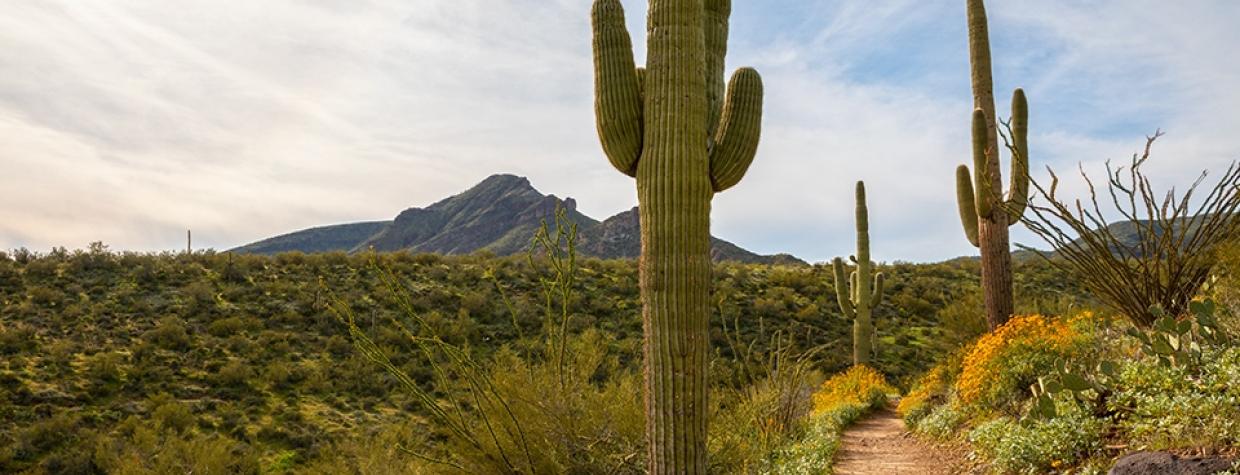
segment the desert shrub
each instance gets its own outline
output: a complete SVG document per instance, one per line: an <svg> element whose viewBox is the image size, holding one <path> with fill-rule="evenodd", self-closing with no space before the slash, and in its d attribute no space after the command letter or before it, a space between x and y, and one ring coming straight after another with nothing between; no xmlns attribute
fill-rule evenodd
<svg viewBox="0 0 1240 475"><path fill-rule="evenodd" d="M77 346L73 340L67 339L60 339L52 342L46 346L46 354L49 360L56 368L61 370L69 368L77 351Z"/></svg>
<svg viewBox="0 0 1240 475"><path fill-rule="evenodd" d="M1168 449L1207 447L1228 447L1240 443L1240 348L1209 350L1199 374L1195 374L1188 368L1159 364L1152 356L1124 363L1114 384L1115 389L1109 405L1120 413L1119 427L1131 441L1155 448Z"/></svg>
<svg viewBox="0 0 1240 475"><path fill-rule="evenodd" d="M947 348L957 348L970 342L985 333L989 330L983 311L984 305L981 292L976 288L956 298L937 311L938 328L942 330L941 340L935 342Z"/></svg>
<svg viewBox="0 0 1240 475"><path fill-rule="evenodd" d="M258 455L246 445L219 435L208 435L193 433L181 435L154 427L135 418L131 418L121 423L115 436L100 438L96 452L96 464L108 473L114 473L152 475L177 473L210 474L258 474L260 465Z"/></svg>
<svg viewBox="0 0 1240 475"><path fill-rule="evenodd" d="M1106 422L1095 418L1074 403L1060 404L1059 416L1049 420L1032 420L1021 423L1007 417L999 417L981 424L969 433L969 439L980 453L992 461L995 467L1005 473L1037 474L1044 473L1072 465L1100 448Z"/></svg>
<svg viewBox="0 0 1240 475"><path fill-rule="evenodd" d="M353 347L348 338L340 335L331 335L326 341L323 347L329 354L336 356L343 356L349 354L352 350Z"/></svg>
<svg viewBox="0 0 1240 475"><path fill-rule="evenodd" d="M13 453L15 460L34 460L39 456L61 446L69 439L65 435L75 433L80 427L81 422L79 416L62 412L32 424L20 431L14 436L15 442Z"/></svg>
<svg viewBox="0 0 1240 475"><path fill-rule="evenodd" d="M36 333L32 327L21 323L8 325L0 323L0 355L8 355L32 352L37 346L35 337Z"/></svg>
<svg viewBox="0 0 1240 475"><path fill-rule="evenodd" d="M492 412L490 419L499 419L509 412L519 422L534 460L535 473L561 473L640 472L644 466L644 413L641 401L641 378L635 371L621 369L615 357L604 350L609 344L607 337L593 331L567 341L569 357L562 368L551 360L543 362L525 360L510 352L498 355L490 375L494 390L508 401L509 409L502 411L498 405L483 408ZM500 437L500 443L516 448L520 445L515 438ZM473 429L480 433L484 428L480 420ZM470 448L458 447L464 454ZM484 454L476 454L477 460Z"/></svg>
<svg viewBox="0 0 1240 475"><path fill-rule="evenodd" d="M207 332L213 336L220 338L225 338L247 330L254 330L259 326L256 322L250 321L238 316L233 316L216 320L210 323L207 328Z"/></svg>
<svg viewBox="0 0 1240 475"><path fill-rule="evenodd" d="M196 418L188 406L164 392L151 398L148 403L151 413L151 418L157 428L179 434L183 434L195 425Z"/></svg>
<svg viewBox="0 0 1240 475"><path fill-rule="evenodd" d="M29 304L37 307L48 308L59 308L63 306L67 299L66 293L58 289L44 286L35 286L27 289L26 294Z"/></svg>
<svg viewBox="0 0 1240 475"><path fill-rule="evenodd" d="M190 336L188 331L183 322L178 318L174 316L168 316L161 319L155 327L143 335L144 339L152 342L161 348L174 351L187 349L190 343Z"/></svg>
<svg viewBox="0 0 1240 475"><path fill-rule="evenodd" d="M410 445L422 445L422 440L425 436L425 428L412 424L391 424L356 437L340 440L321 452L317 457L298 470L301 473L315 475L395 475L428 473L429 469L426 461L401 449Z"/></svg>
<svg viewBox="0 0 1240 475"><path fill-rule="evenodd" d="M47 280L53 280L60 274L61 260L49 255L41 258L33 258L25 263L25 273L28 279Z"/></svg>
<svg viewBox="0 0 1240 475"><path fill-rule="evenodd" d="M216 309L216 295L214 287L208 282L196 280L182 288L181 292L186 316L203 316Z"/></svg>
<svg viewBox="0 0 1240 475"><path fill-rule="evenodd" d="M271 384L273 388L283 390L289 389L304 379L305 375L298 366L281 361L277 361L266 366L263 370L262 379Z"/></svg>
<svg viewBox="0 0 1240 475"><path fill-rule="evenodd" d="M936 406L945 403L951 391L953 375L948 364L941 364L932 368L916 382L908 393L901 398L896 409L908 427L915 427L918 420L927 415Z"/></svg>
<svg viewBox="0 0 1240 475"><path fill-rule="evenodd" d="M1050 373L1057 359L1070 356L1080 343L1077 333L1066 322L1037 315L1014 317L998 329L981 337L967 351L956 387L961 402L982 411L999 410L1014 415L1018 414L1020 403L1029 396L1028 387L1040 377Z"/></svg>
<svg viewBox="0 0 1240 475"><path fill-rule="evenodd" d="M872 408L886 404L888 394L897 393L895 389L886 382L885 377L870 367L863 365L857 365L844 372L829 379L813 394L813 415L820 415L829 413L846 406L858 406Z"/></svg>
<svg viewBox="0 0 1240 475"><path fill-rule="evenodd" d="M43 473L61 475L94 475L106 473L95 463L93 441L88 434L82 434L89 437L85 440L76 440L68 446L49 455L43 459L39 465Z"/></svg>
<svg viewBox="0 0 1240 475"><path fill-rule="evenodd" d="M248 364L243 361L234 359L220 367L214 376L214 381L218 384L226 387L235 389L244 388L248 386L250 380L253 376L253 371Z"/></svg>
<svg viewBox="0 0 1240 475"><path fill-rule="evenodd" d="M94 383L116 383L121 381L125 375L125 355L118 352L101 352L93 355L86 360L85 369L86 376Z"/></svg>
<svg viewBox="0 0 1240 475"><path fill-rule="evenodd" d="M915 432L926 435L935 439L946 440L954 438L967 421L968 415L953 400L949 402L932 408L926 412L924 416L917 420L912 428Z"/></svg>
<svg viewBox="0 0 1240 475"><path fill-rule="evenodd" d="M1217 301L1222 309L1218 316L1220 326L1223 332L1233 337L1240 338L1240 242L1231 242L1224 245L1216 252L1217 262L1213 270L1213 274L1207 285L1208 294Z"/></svg>
<svg viewBox="0 0 1240 475"><path fill-rule="evenodd" d="M708 430L708 448L711 454L709 471L716 473L753 473L770 467L785 446L800 439L804 433L808 415L812 409L811 391L823 379L811 366L813 352L797 352L794 345L790 343L778 345L765 365L757 365L758 380L734 386L726 385L716 390L713 401L717 401Z"/></svg>
<svg viewBox="0 0 1240 475"><path fill-rule="evenodd" d="M18 290L22 283L21 274L16 265L11 261L6 258L0 258L0 290Z"/></svg>

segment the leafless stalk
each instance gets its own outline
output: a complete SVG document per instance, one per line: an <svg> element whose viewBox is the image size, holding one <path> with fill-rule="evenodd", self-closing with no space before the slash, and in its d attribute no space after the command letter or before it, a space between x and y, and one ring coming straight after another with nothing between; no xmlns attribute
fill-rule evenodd
<svg viewBox="0 0 1240 475"><path fill-rule="evenodd" d="M1190 301L1208 277L1214 262L1213 254L1217 246L1240 235L1240 220L1232 218L1240 204L1240 168L1234 161L1196 207L1190 203L1209 172L1204 171L1182 196L1173 188L1161 196L1155 192L1148 175L1141 168L1151 156L1152 145L1164 134L1159 131L1148 138L1143 153L1134 154L1130 166L1114 168L1107 162L1107 183L1102 202L1109 198L1114 210L1129 224L1113 228L1101 209L1099 188L1081 167L1080 174L1089 188L1089 200L1063 200L1057 196L1059 177L1048 167L1052 180L1048 188L1031 178L1035 196L1021 222L1055 249L1053 255L1038 254L1063 271L1073 274L1104 303L1127 316L1136 326L1147 327L1155 321L1158 309L1173 315L1185 314ZM1018 244L1022 249L1035 250ZM1130 235L1117 235L1122 231Z"/></svg>

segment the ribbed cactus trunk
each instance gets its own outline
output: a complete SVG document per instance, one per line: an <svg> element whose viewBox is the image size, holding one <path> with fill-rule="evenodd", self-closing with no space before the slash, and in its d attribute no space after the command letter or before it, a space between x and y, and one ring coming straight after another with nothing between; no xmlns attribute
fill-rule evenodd
<svg viewBox="0 0 1240 475"><path fill-rule="evenodd" d="M650 1L646 108L645 149L638 164L637 184L640 209L642 251L638 274L643 306L647 432L651 473L705 473L706 464L708 323L711 278L709 214L712 195L704 125L707 121L704 39L702 32L703 12L700 1Z"/></svg>
<svg viewBox="0 0 1240 475"><path fill-rule="evenodd" d="M1011 188L1005 201L1002 196L1003 185L999 157L999 132L997 127L987 18L983 0L967 0L967 8L972 86L974 98L973 135L974 147L974 173L971 177L967 166L961 165L957 172L958 197L962 222L969 241L980 249L982 282L987 323L992 330L1005 323L1013 313L1012 265L1009 238L1009 226L1019 221L1027 203L1028 186L1027 105L1023 90L1018 89L1014 92L1012 109L1013 145Z"/></svg>
<svg viewBox="0 0 1240 475"><path fill-rule="evenodd" d="M856 268L845 281L846 270L843 260L837 257L833 261L833 268L837 300L845 317L853 319L853 358L855 366L869 364L872 355L875 332L873 321L873 309L882 302L884 278L883 273L874 273L870 253L868 226L868 211L864 182L858 182L856 186L856 225L857 253L850 258L856 264Z"/></svg>
<svg viewBox="0 0 1240 475"><path fill-rule="evenodd" d="M639 267L639 283L643 304L645 401L648 445L648 472L658 474L706 473L707 385L711 274L709 217L713 195L738 183L753 160L760 133L763 83L754 69L739 69L725 89L723 72L731 4L729 0L653 0L649 1L647 69L635 68L620 0L595 0L593 14L597 126L603 148L614 168L637 179L642 250Z"/></svg>

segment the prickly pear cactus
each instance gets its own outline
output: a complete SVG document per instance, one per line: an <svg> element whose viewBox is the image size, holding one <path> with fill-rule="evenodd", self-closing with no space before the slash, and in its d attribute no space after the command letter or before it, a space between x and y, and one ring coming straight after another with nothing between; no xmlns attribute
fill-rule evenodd
<svg viewBox="0 0 1240 475"><path fill-rule="evenodd" d="M636 68L620 0L594 0L592 15L597 125L602 147L613 167L637 181L642 246L639 280L643 304L645 399L649 473L706 473L707 379L711 275L709 215L713 195L738 184L755 156L760 132L763 88L759 74L749 67L738 70L725 87L723 76L731 5L730 0L649 0L647 68Z"/></svg>
<svg viewBox="0 0 1240 475"><path fill-rule="evenodd" d="M872 318L872 310L880 304L883 296L884 275L880 273L873 273L873 264L870 258L868 223L868 213L864 183L858 182L856 188L856 209L857 253L850 258L856 263L856 269L846 278L846 271L844 261L838 257L833 260L836 294L841 310L845 317L853 320L853 356L855 365L868 364L873 353L874 329Z"/></svg>
<svg viewBox="0 0 1240 475"><path fill-rule="evenodd" d="M969 242L980 249L982 260L982 283L988 324L993 331L1009 319L1013 311L1011 264L1008 227L1021 219L1028 201L1028 104L1023 90L1016 89L1012 99L1011 187L1007 199L1002 198L1002 182L994 99L988 27L983 0L967 0L972 85L975 109L972 119L973 159L974 165L972 174L967 165L960 165L956 171L958 203L962 224Z"/></svg>

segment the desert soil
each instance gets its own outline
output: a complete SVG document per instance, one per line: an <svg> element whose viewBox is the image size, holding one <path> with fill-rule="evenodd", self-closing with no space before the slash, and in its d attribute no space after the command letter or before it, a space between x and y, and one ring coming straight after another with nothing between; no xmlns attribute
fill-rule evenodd
<svg viewBox="0 0 1240 475"><path fill-rule="evenodd" d="M844 432L841 439L841 446L833 469L837 475L910 474L924 475L969 473L975 471L966 461L960 448L934 445L920 440L908 433L900 417L891 408L884 408L863 419Z"/></svg>

